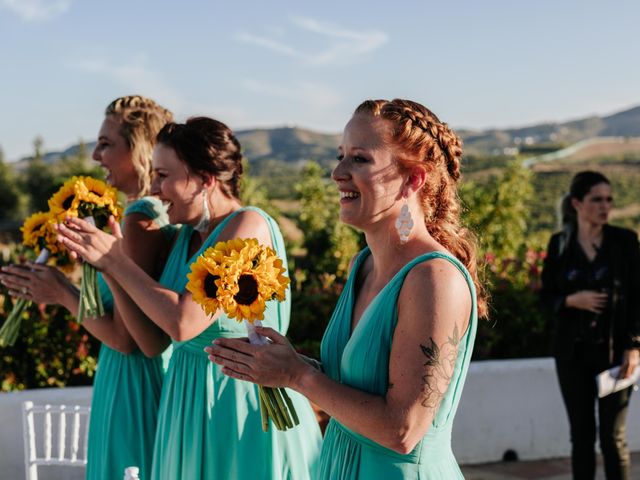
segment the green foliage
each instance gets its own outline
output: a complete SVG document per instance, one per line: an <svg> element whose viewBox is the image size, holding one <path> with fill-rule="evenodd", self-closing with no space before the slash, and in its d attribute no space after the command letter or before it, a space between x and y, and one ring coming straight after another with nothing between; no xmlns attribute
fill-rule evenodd
<svg viewBox="0 0 640 480"><path fill-rule="evenodd" d="M520 161L512 161L503 171L500 175L493 175L483 184L472 182L464 183L461 189L461 196L467 208L465 212L465 222L478 234L482 250L492 253L500 258L514 256L525 242L525 237L529 215L529 204L533 191L531 181L532 176L531 171L522 166Z"/></svg>
<svg viewBox="0 0 640 480"><path fill-rule="evenodd" d="M481 171L486 169L505 168L513 158L508 156L495 156L477 153L475 154L465 154L462 160L462 163L465 173L469 173Z"/></svg>
<svg viewBox="0 0 640 480"><path fill-rule="evenodd" d="M304 234L303 246L305 253L295 259L294 279L292 301L292 319L289 335L293 342L307 354L318 357L320 340L345 282L350 259L361 249L362 237L351 228L338 221L339 209L339 192L333 183L326 177L326 173L321 166L314 162L309 162L303 169L300 182L295 187L300 199L300 210L298 225Z"/></svg>
<svg viewBox="0 0 640 480"><path fill-rule="evenodd" d="M0 371L1 391L9 391L43 387L61 387L67 385L91 385L96 366L99 343L91 337L85 331L64 308L57 306L32 305L25 313L22 322L20 336L14 346L0 349ZM5 292L0 295L0 322L4 321L12 307L12 300ZM13 264L17 259L15 250L10 259Z"/></svg>
<svg viewBox="0 0 640 480"><path fill-rule="evenodd" d="M328 272L335 273L338 278L345 278L350 260L360 248L360 239L358 234L351 228L338 221L339 211L339 192L333 183L325 177L325 173L321 166L314 162L309 162L303 169L300 181L295 187L300 199L300 205L299 227L304 233L304 241L303 246L307 253L300 262L300 267L313 272Z"/></svg>
<svg viewBox="0 0 640 480"><path fill-rule="evenodd" d="M551 336L551 322L539 301L540 275L545 254L543 249L533 249L520 250L516 256L500 258L490 254L486 255L486 280L490 286L491 294L489 320L479 320L477 336L473 359L492 359L546 356L550 354Z"/></svg>
<svg viewBox="0 0 640 480"><path fill-rule="evenodd" d="M252 179L259 179L260 184L270 199L289 199L293 197L294 193L291 186L300 180L300 168L278 160L264 160L251 168Z"/></svg>
<svg viewBox="0 0 640 480"><path fill-rule="evenodd" d="M274 218L278 218L280 213L276 206L272 203L265 188L263 187L261 179L245 176L242 181L241 198L243 204L257 207L262 209Z"/></svg>
<svg viewBox="0 0 640 480"><path fill-rule="evenodd" d="M63 158L55 164L50 164L45 162L42 155L42 139L36 138L34 142L34 155L30 160L26 169L19 178L21 188L29 198L28 212L43 211L48 210L48 200L63 184L66 180L75 175L85 175L100 179L104 179L104 171L97 165L89 162L86 149L81 142L77 155Z"/></svg>
<svg viewBox="0 0 640 480"><path fill-rule="evenodd" d="M16 183L15 175L10 166L5 163L2 151L0 149L0 221L5 220L18 220L20 215L21 192Z"/></svg>

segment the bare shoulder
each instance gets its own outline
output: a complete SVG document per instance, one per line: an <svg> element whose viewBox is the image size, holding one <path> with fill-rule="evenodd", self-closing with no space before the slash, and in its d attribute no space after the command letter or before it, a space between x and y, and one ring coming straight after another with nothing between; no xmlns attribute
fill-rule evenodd
<svg viewBox="0 0 640 480"><path fill-rule="evenodd" d="M422 262L413 267L407 275L401 290L398 301L400 317L408 316L412 321L416 321L423 325L427 321L432 327L439 326L446 328L455 324L460 329L465 330L471 312L472 302L470 289L462 272L448 260L441 258L435 258L428 261Z"/></svg>
<svg viewBox="0 0 640 480"><path fill-rule="evenodd" d="M221 233L219 239L222 240L229 240L235 238L256 238L262 244L271 245L271 237L269 227L264 217L256 211L252 210L242 210L230 220Z"/></svg>
<svg viewBox="0 0 640 480"><path fill-rule="evenodd" d="M123 231L124 243L130 247L135 248L139 245L149 248L150 244L162 244L166 242L157 223L144 214L138 213L133 213L125 216L123 220Z"/></svg>
<svg viewBox="0 0 640 480"><path fill-rule="evenodd" d="M159 230L158 224L152 219L148 216L142 213L136 212L125 215L123 219L124 231L128 233L127 229L128 230L135 230L138 232Z"/></svg>

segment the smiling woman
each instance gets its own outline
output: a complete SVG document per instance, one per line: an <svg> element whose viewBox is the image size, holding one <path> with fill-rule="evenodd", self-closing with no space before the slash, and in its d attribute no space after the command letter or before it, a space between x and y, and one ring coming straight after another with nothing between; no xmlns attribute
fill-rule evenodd
<svg viewBox="0 0 640 480"><path fill-rule="evenodd" d="M258 347L236 339L218 338L208 350L211 360L223 367L222 372L234 378L255 382L270 387L288 387L303 394L332 416L325 434L320 463L320 479L345 480L380 478L427 478L447 480L463 478L451 450L451 427L468 368L475 337L477 312L486 312L486 300L476 274L475 248L472 236L460 224L456 185L460 175L461 143L457 136L428 109L414 102L400 99L367 101L360 105L345 127L333 178L340 192L340 220L364 231L368 246L353 259L349 277L326 331L321 346L322 366L299 355L282 335L270 328L259 328L258 333L270 337L273 343Z"/></svg>
<svg viewBox="0 0 640 480"><path fill-rule="evenodd" d="M303 397L292 392L291 396L300 420L299 426L285 433L272 428L266 433L262 431L257 385L226 378L217 366L208 361L204 349L213 339L221 337L239 337L245 334L244 327L212 304L207 312L203 311L186 288L190 267L197 257L219 241L254 238L262 245L271 246L286 263L284 241L276 222L264 212L254 207L242 207L239 198L239 187L242 170L241 146L231 131L224 123L206 117L190 118L185 124L169 123L159 133L153 155L154 178L151 190L167 205L170 222L182 224L162 273L157 281L119 253L122 242L118 237L104 233L79 220L74 220L68 228L61 227L64 244L103 271L135 300L138 313L125 318L132 335L146 354L155 355L165 349L171 336L174 349L163 386L152 468L144 477L157 480L226 478L243 479L265 478L302 480L315 478L320 440L320 431L309 403ZM278 303L269 300L265 313L265 323L284 334L289 326L290 304L288 300ZM163 337L148 335L149 320L167 334Z"/></svg>

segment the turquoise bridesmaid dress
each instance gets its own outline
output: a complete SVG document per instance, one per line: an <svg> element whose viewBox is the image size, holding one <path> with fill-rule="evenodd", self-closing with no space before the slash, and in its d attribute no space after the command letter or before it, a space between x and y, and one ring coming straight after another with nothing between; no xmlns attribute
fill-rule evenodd
<svg viewBox="0 0 640 480"><path fill-rule="evenodd" d="M321 349L322 362L326 373L335 380L358 389L378 395L385 395L388 387L389 358L397 316L397 302L399 293L406 276L414 265L435 258L446 259L456 266L465 277L473 300L472 311L468 329L461 339L452 380L427 433L411 453L404 455L387 448L349 429L332 418L326 430L320 461L320 478L329 480L382 479L417 479L450 480L463 478L451 449L451 431L453 421L468 369L476 333L477 315L475 288L469 273L459 261L448 254L436 252L421 255L404 266L373 300L364 313L351 335L352 308L356 297L355 284L359 269L370 252L367 248L359 254L323 338Z"/></svg>
<svg viewBox="0 0 640 480"><path fill-rule="evenodd" d="M302 480L314 478L320 450L321 436L314 414L307 400L295 392L289 391L300 419L300 425L285 432L278 432L271 422L268 433L262 432L257 386L248 382L236 380L222 374L219 366L209 361L205 349L216 337L246 337L245 325L223 315L197 337L183 342L174 342L174 348L163 386L151 479L159 480L244 479L283 479ZM188 246L194 229L183 225L159 282L176 292L184 293L191 264L205 250L216 243L218 236L235 212L216 227L197 253L187 259ZM285 302L268 301L264 324L284 334L288 328L290 308L290 290ZM246 207L261 214L269 225L274 249L287 265L283 238L275 221L260 209Z"/></svg>
<svg viewBox="0 0 640 480"><path fill-rule="evenodd" d="M149 476L158 409L164 372L163 362L168 360L160 357L148 358L138 350L126 355L102 344L100 352L97 372L94 380L89 429L86 478L90 480L122 479L125 467L138 465L142 479ZM128 206L124 214L140 213L149 217L170 237L172 232L165 209L160 201L153 197L144 197ZM113 311L113 296L100 275L99 285L105 309ZM163 356L169 354L170 348Z"/></svg>

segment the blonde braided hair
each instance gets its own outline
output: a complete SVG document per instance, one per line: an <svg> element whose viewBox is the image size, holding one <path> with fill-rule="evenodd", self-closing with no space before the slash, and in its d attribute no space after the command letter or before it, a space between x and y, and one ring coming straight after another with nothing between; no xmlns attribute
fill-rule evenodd
<svg viewBox="0 0 640 480"><path fill-rule="evenodd" d="M114 117L121 122L120 133L126 141L131 152L133 165L138 177L139 192L137 197L142 197L149 192L151 184L151 159L153 148L156 142L157 134L166 123L173 121L173 116L171 112L150 99L139 95L131 95L117 98L108 105L105 111L105 115Z"/></svg>
<svg viewBox="0 0 640 480"><path fill-rule="evenodd" d="M460 178L460 168L462 152L462 143L459 137L431 111L419 103L401 99L388 100L367 100L355 109L354 115L362 114L385 119L391 124L390 137L386 141L394 147L394 158L402 172L406 172L415 166L419 165L426 169L426 182L419 193L425 223L430 234L442 245L464 264L473 279L477 294L478 312L480 316L487 316L487 294L483 284L479 281L475 234L461 224L460 217L461 207L456 186Z"/></svg>

